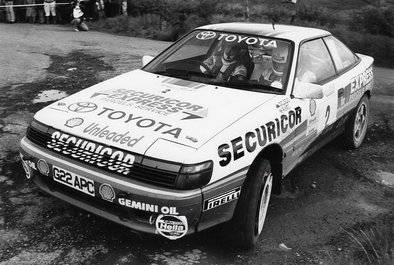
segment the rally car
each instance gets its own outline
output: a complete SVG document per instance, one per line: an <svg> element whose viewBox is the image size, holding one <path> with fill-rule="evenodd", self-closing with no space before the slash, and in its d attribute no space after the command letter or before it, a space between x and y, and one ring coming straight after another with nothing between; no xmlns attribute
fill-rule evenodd
<svg viewBox="0 0 394 265"><path fill-rule="evenodd" d="M318 29L282 25L235 23L225 23L199 27L177 41L155 58L147 56L142 57L143 67L103 82L53 103L36 113L20 145L21 160L27 177L47 193L93 213L138 231L158 234L173 240L228 221L236 227L232 232L243 247L253 247L262 231L271 194L280 192L281 181L293 168L323 145L338 135L343 135L346 144L354 148L359 147L365 137L369 115L369 105L373 84L373 58L354 53L327 31Z"/></svg>

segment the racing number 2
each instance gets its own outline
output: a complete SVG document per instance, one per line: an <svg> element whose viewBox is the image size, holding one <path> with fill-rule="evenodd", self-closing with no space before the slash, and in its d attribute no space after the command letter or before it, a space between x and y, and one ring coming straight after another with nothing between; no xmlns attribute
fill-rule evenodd
<svg viewBox="0 0 394 265"><path fill-rule="evenodd" d="M325 116L326 119L325 124L325 128L327 125L329 120L330 114L330 105L328 105L326 109Z"/></svg>

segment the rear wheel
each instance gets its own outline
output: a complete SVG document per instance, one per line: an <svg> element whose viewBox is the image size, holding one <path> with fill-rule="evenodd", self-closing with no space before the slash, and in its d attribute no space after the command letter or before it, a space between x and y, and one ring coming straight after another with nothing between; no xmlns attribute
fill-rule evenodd
<svg viewBox="0 0 394 265"><path fill-rule="evenodd" d="M356 110L351 116L346 125L345 134L345 139L346 145L352 148L358 148L362 143L365 137L368 125L369 117L369 98L365 95L364 95L357 106Z"/></svg>
<svg viewBox="0 0 394 265"><path fill-rule="evenodd" d="M235 226L234 232L236 233L236 241L239 246L243 248L250 248L254 247L262 231L265 220L271 194L273 182L273 176L271 170L270 162L264 158L257 167L253 167L242 188L241 194L235 212L233 222Z"/></svg>

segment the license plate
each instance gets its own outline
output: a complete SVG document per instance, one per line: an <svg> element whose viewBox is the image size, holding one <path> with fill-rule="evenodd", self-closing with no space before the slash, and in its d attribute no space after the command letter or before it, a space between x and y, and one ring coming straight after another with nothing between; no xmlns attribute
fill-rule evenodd
<svg viewBox="0 0 394 265"><path fill-rule="evenodd" d="M77 190L94 197L95 196L94 181L93 181L88 178L80 176L76 174L55 166L53 166L53 179L57 182Z"/></svg>

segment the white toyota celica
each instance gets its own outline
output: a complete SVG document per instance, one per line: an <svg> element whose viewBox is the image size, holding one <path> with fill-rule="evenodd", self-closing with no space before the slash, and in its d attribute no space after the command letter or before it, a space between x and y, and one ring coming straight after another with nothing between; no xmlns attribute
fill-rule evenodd
<svg viewBox="0 0 394 265"><path fill-rule="evenodd" d="M315 151L338 135L343 135L346 143L353 148L359 147L366 135L369 113L369 102L373 85L373 58L354 53L327 31L312 28L278 25L228 23L199 27L180 39L155 58L144 56L142 69L132 71L98 84L51 104L37 113L21 143L20 153L27 178L33 181L45 192L100 216L142 232L159 234L170 239L176 239L231 220L236 227L233 231L239 244L244 247L254 246L262 230L271 194L280 192L281 180L298 164Z"/></svg>

